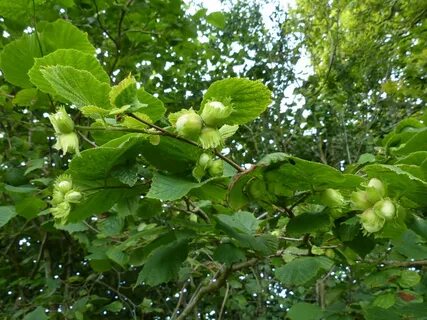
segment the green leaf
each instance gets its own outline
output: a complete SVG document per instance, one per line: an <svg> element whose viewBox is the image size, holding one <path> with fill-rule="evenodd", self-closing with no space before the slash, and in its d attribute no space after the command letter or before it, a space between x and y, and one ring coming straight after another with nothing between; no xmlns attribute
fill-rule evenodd
<svg viewBox="0 0 427 320"><path fill-rule="evenodd" d="M375 155L374 155L370 153L365 153L361 155L360 156L357 162L358 164L362 164L371 163L376 161Z"/></svg>
<svg viewBox="0 0 427 320"><path fill-rule="evenodd" d="M107 305L102 308L103 310L108 311L115 313L117 313L121 311L123 307L123 304L119 301L115 301Z"/></svg>
<svg viewBox="0 0 427 320"><path fill-rule="evenodd" d="M64 225L59 224L54 226L56 229L63 230L68 232L71 234L77 232L82 232L88 230L88 226L81 222L77 222L79 223L68 223Z"/></svg>
<svg viewBox="0 0 427 320"><path fill-rule="evenodd" d="M31 219L37 216L39 212L43 210L46 206L46 203L42 200L36 197L27 197L27 198L20 200L16 205L16 211L19 215L24 217L27 219Z"/></svg>
<svg viewBox="0 0 427 320"><path fill-rule="evenodd" d="M73 67L76 69L88 71L98 80L109 85L110 80L108 75L94 56L91 54L84 53L75 49L59 49L41 58L36 58L34 65L29 71L28 74L32 83L40 90L46 93L52 94L56 94L56 91L44 77L41 70L47 66L55 66L57 65Z"/></svg>
<svg viewBox="0 0 427 320"><path fill-rule="evenodd" d="M43 307L40 306L36 308L36 309L29 313L24 316L23 320L46 320L50 318L46 315Z"/></svg>
<svg viewBox="0 0 427 320"><path fill-rule="evenodd" d="M136 80L130 76L123 80L117 85L112 88L109 95L111 104L121 113L125 112L136 112L144 114L154 122L158 121L164 114L166 110L164 107L163 102L152 95L146 92L143 88L137 89Z"/></svg>
<svg viewBox="0 0 427 320"><path fill-rule="evenodd" d="M85 70L81 70L68 66L55 65L57 66L47 66L40 70L43 76L54 90L57 94L71 102L78 107L89 105L93 105L107 109L111 108L109 103L108 94L110 90L110 86L106 83L102 82L97 79L89 72Z"/></svg>
<svg viewBox="0 0 427 320"><path fill-rule="evenodd" d="M271 92L266 86L259 81L253 81L248 79L238 78L231 78L214 82L208 89L203 98L201 110L206 103L213 100L228 104L231 102L234 110L232 114L226 119L225 124L233 125L238 124L243 124L255 119L264 111L271 102Z"/></svg>
<svg viewBox="0 0 427 320"><path fill-rule="evenodd" d="M278 182L284 187L293 191L298 190L302 191L309 190L323 190L327 188L340 189L353 189L359 186L363 179L357 175L344 174L332 167L319 163L305 160L295 157L286 156L282 163L278 162L271 165L271 169L267 167L265 175L267 182L271 183Z"/></svg>
<svg viewBox="0 0 427 320"><path fill-rule="evenodd" d="M132 108L139 108L140 103L137 98L137 94L136 81L134 77L129 76L124 79L118 84L112 87L109 96L110 101L111 105L116 108L120 108L124 106L129 106ZM132 110L133 112L138 110Z"/></svg>
<svg viewBox="0 0 427 320"><path fill-rule="evenodd" d="M127 264L129 260L129 256L117 247L111 247L113 248L109 248L106 252L107 257L122 267L123 267Z"/></svg>
<svg viewBox="0 0 427 320"><path fill-rule="evenodd" d="M38 90L35 88L26 88L28 89L23 89L18 92L15 96L12 101L12 103L20 106L24 106L29 107L33 106L36 101L37 101L38 95Z"/></svg>
<svg viewBox="0 0 427 320"><path fill-rule="evenodd" d="M415 215L410 215L408 223L408 226L415 232L426 240L427 240L427 221Z"/></svg>
<svg viewBox="0 0 427 320"><path fill-rule="evenodd" d="M399 277L401 273L400 270L396 269L387 269L381 271L375 272L370 274L366 277L363 280L364 285L371 289L385 286L386 284L395 282L398 277Z"/></svg>
<svg viewBox="0 0 427 320"><path fill-rule="evenodd" d="M151 187L148 193L147 192L147 197L161 200L165 201L169 201L176 200L181 198L187 194L193 189L198 188L209 182L219 178L212 178L199 183L190 181L179 177L165 175L158 172L155 172L152 180Z"/></svg>
<svg viewBox="0 0 427 320"><path fill-rule="evenodd" d="M102 213L107 211L121 198L125 195L124 192L126 189L119 189L107 189L92 193L91 195L85 197L84 200L73 208L70 213L68 219L69 222L78 222L90 216Z"/></svg>
<svg viewBox="0 0 427 320"><path fill-rule="evenodd" d="M5 185L4 188L7 192L12 193L24 194L25 193L33 193L37 191L38 191L38 189L32 186L27 185L17 186Z"/></svg>
<svg viewBox="0 0 427 320"><path fill-rule="evenodd" d="M162 212L162 202L157 199L144 198L139 203L139 207L137 213L140 216L146 219L158 215Z"/></svg>
<svg viewBox="0 0 427 320"><path fill-rule="evenodd" d="M11 42L5 46L0 57L0 67L4 74L7 81L22 88L31 88L32 84L29 78L28 73L34 63L34 58L42 57L42 53L47 54L61 48L66 49L76 49L83 52L94 55L95 49L88 40L87 34L81 31L70 23L62 19L60 19L52 23L40 23L39 30L39 37L40 43L39 45L37 37L34 33L30 35L25 35L18 39Z"/></svg>
<svg viewBox="0 0 427 320"><path fill-rule="evenodd" d="M304 213L295 217L291 219L286 228L287 232L291 235L301 235L307 233L311 233L319 230L323 230L328 229L331 225L331 221L330 216L326 213Z"/></svg>
<svg viewBox="0 0 427 320"><path fill-rule="evenodd" d="M393 150L392 152L397 155L407 155L413 152L420 151L427 151L427 128L423 128L423 129L415 133L407 142L397 149Z"/></svg>
<svg viewBox="0 0 427 320"><path fill-rule="evenodd" d="M388 187L389 191L393 192L394 195L403 196L411 200L421 206L427 206L427 197L425 196L427 193L427 183L408 172L403 170L400 168L392 165L376 164L365 166L364 171L371 177L379 177Z"/></svg>
<svg viewBox="0 0 427 320"><path fill-rule="evenodd" d="M132 166L126 165L128 166L124 166L116 168L110 173L112 173L112 177L117 178L119 181L132 187L135 185L138 180L138 174L139 170L137 166L136 165Z"/></svg>
<svg viewBox="0 0 427 320"><path fill-rule="evenodd" d="M166 109L164 106L163 102L149 93L144 90L144 88L140 88L137 92L137 97L139 101L139 102L146 105L147 106L142 108L138 111L145 114L154 122L155 122L161 119L165 113Z"/></svg>
<svg viewBox="0 0 427 320"><path fill-rule="evenodd" d="M376 244L376 243L375 239L371 236L365 236L360 228L360 224L354 225L358 232L356 234L354 238L349 241L345 241L344 244L353 250L359 255L362 257L364 257L375 248Z"/></svg>
<svg viewBox="0 0 427 320"><path fill-rule="evenodd" d="M219 246L215 249L213 257L216 261L230 265L237 262L245 260L245 255L243 251L236 247L232 244L228 243L224 243Z"/></svg>
<svg viewBox="0 0 427 320"><path fill-rule="evenodd" d="M257 179L266 186L263 191L259 186L256 191L263 194L258 199L265 202L275 202L274 196L292 196L297 191L309 191L316 190L321 191L328 188L339 189L347 189L354 190L365 180L359 176L348 174L344 174L330 166L297 158L284 153L273 153L263 158L254 169L239 175L235 176L229 188L228 200L231 207L235 209L239 209L246 205L250 199L246 194L245 190L250 189L249 185Z"/></svg>
<svg viewBox="0 0 427 320"><path fill-rule="evenodd" d="M367 306L369 307L364 307L363 310L364 319L369 320L398 320L402 319L398 314L398 313L391 309L385 309L380 307L372 306Z"/></svg>
<svg viewBox="0 0 427 320"><path fill-rule="evenodd" d="M113 168L120 168L122 164L134 161L136 156L140 151L142 144L145 140L141 134L130 134L111 141L107 145L92 149L88 149L82 152L80 157L74 157L70 163L68 172L72 175L73 179L88 180L100 180L109 177L113 170Z"/></svg>
<svg viewBox="0 0 427 320"><path fill-rule="evenodd" d="M191 172L202 151L201 149L195 146L182 142L170 137L161 137L159 145L153 145L147 141L140 151L143 157L152 165L157 169L167 171L171 173Z"/></svg>
<svg viewBox="0 0 427 320"><path fill-rule="evenodd" d="M259 222L256 218L253 213L247 212L238 212L232 215L226 215L222 214L216 215L216 218L222 223L230 227L235 229L240 232L251 234L254 234L258 228Z"/></svg>
<svg viewBox="0 0 427 320"><path fill-rule="evenodd" d="M391 307L395 304L396 300L396 294L393 292L389 292L377 296L371 305L385 309L387 309Z"/></svg>
<svg viewBox="0 0 427 320"><path fill-rule="evenodd" d="M7 81L17 86L24 88L29 88L33 86L27 74L28 70L33 66L35 57L42 57L35 34L30 35L25 35L18 39L11 42L5 46L0 56L0 67Z"/></svg>
<svg viewBox="0 0 427 320"><path fill-rule="evenodd" d="M43 45L45 54L52 52L58 49L65 48L75 49L86 53L94 55L95 53L95 49L88 39L88 35L69 22L63 19L59 19L54 22L41 25L39 29L41 30L40 39Z"/></svg>
<svg viewBox="0 0 427 320"><path fill-rule="evenodd" d="M8 223L11 219L17 215L17 213L14 206L0 206L0 227L2 227Z"/></svg>
<svg viewBox="0 0 427 320"><path fill-rule="evenodd" d="M220 29L224 29L226 21L224 14L221 12L213 12L206 16L206 21L212 25Z"/></svg>
<svg viewBox="0 0 427 320"><path fill-rule="evenodd" d="M26 171L25 171L24 175L26 175L31 172L35 170L43 168L44 164L44 159L42 158L38 158L40 159L33 159L28 161L26 165L27 167Z"/></svg>
<svg viewBox="0 0 427 320"><path fill-rule="evenodd" d="M90 117L94 119L98 119L102 117L107 116L110 112L110 111L99 107L90 105L91 106L84 106L80 108L80 110L86 117ZM97 126L97 122L95 122L90 125L92 126ZM100 126L103 126L103 124L100 124Z"/></svg>
<svg viewBox="0 0 427 320"><path fill-rule="evenodd" d="M404 157L399 159L396 163L397 164L404 164L421 166L425 161L427 158L427 151L419 151L411 153Z"/></svg>
<svg viewBox="0 0 427 320"><path fill-rule="evenodd" d="M124 224L124 220L120 217L116 215L113 215L105 219L102 220L97 223L97 227L100 232L100 237L110 237L116 235L117 235L122 231Z"/></svg>
<svg viewBox="0 0 427 320"><path fill-rule="evenodd" d="M245 248L250 248L261 253L261 254L266 255L274 253L277 249L278 243L277 238L268 234L256 234L259 222L252 213L246 212L239 212L232 215L228 215L220 214L215 216L217 223L217 228L223 231L231 237L239 241L240 245Z"/></svg>
<svg viewBox="0 0 427 320"><path fill-rule="evenodd" d="M30 3L26 1L21 0L17 1L0 1L0 10L2 17L13 20L18 21L22 21L26 19L27 17L28 10L30 9Z"/></svg>
<svg viewBox="0 0 427 320"><path fill-rule="evenodd" d="M398 282L401 287L404 288L410 288L416 286L420 281L421 280L421 276L417 272L410 270L403 270L401 274L401 276Z"/></svg>
<svg viewBox="0 0 427 320"><path fill-rule="evenodd" d="M109 260L105 259L91 259L93 260L89 260L90 265L95 272L104 272L109 271L112 267L111 263Z"/></svg>
<svg viewBox="0 0 427 320"><path fill-rule="evenodd" d="M322 317L322 311L319 306L313 304L302 302L301 303L297 303L292 306L289 310L287 314L288 317L292 320L314 320L321 319Z"/></svg>
<svg viewBox="0 0 427 320"><path fill-rule="evenodd" d="M427 246L424 244L419 236L411 230L407 230L407 231L403 233L399 239L391 239L395 250L407 257L411 259L418 259L422 260L427 258Z"/></svg>
<svg viewBox="0 0 427 320"><path fill-rule="evenodd" d="M187 257L188 251L188 246L187 241L182 239L173 242L167 245L155 249L149 257L138 277L136 285L140 285L144 282L151 286L155 286L169 281L173 279L177 276L180 267Z"/></svg>
<svg viewBox="0 0 427 320"><path fill-rule="evenodd" d="M276 269L275 274L276 278L285 285L293 286L298 285L303 285L311 281L318 275L321 270L325 271L330 269L333 265L332 261L324 257L301 257L303 258L298 258Z"/></svg>

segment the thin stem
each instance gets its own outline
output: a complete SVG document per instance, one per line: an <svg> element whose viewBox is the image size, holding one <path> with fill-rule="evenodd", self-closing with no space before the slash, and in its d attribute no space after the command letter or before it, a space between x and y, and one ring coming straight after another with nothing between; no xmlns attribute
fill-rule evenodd
<svg viewBox="0 0 427 320"><path fill-rule="evenodd" d="M255 265L259 261L256 257L241 263L237 263L227 267L223 267L209 284L202 286L199 290L195 292L188 303L185 308L177 319L177 320L181 320L185 319L196 306L201 299L208 293L216 291L220 289L225 283L230 274L236 271Z"/></svg>
<svg viewBox="0 0 427 320"><path fill-rule="evenodd" d="M226 284L226 289L224 297L219 314L218 319L218 320L222 320L222 316L225 308L226 300L227 302L230 287L228 281Z"/></svg>
<svg viewBox="0 0 427 320"><path fill-rule="evenodd" d="M104 286L118 295L123 302L127 304L130 308L130 311L132 315L133 319L137 319L136 313L137 305L127 296L108 284L104 282L97 279L95 282L100 284Z"/></svg>
<svg viewBox="0 0 427 320"><path fill-rule="evenodd" d="M383 264L387 267L410 267L423 266L427 266L427 260L416 260L412 261L387 261L379 262L379 264ZM369 263L375 262L373 261L365 261Z"/></svg>
<svg viewBox="0 0 427 320"><path fill-rule="evenodd" d="M30 279L33 279L37 271L40 264L41 259L45 249L46 242L48 237L48 233L44 233L42 241L40 247L38 255L36 261L36 263L30 275Z"/></svg>
<svg viewBox="0 0 427 320"><path fill-rule="evenodd" d="M32 0L33 8L33 16L34 30L36 39L40 52L41 56L44 56L43 50L41 44L38 33L36 18L36 11L35 2L36 1Z"/></svg>
<svg viewBox="0 0 427 320"><path fill-rule="evenodd" d="M80 132L77 132L81 138L91 145L91 146L95 148L97 147L96 143L87 138L87 137Z"/></svg>
<svg viewBox="0 0 427 320"><path fill-rule="evenodd" d="M246 171L242 168L240 166L230 159L221 154L220 152L216 151L215 150L215 155L217 156L224 161L228 163L239 172L243 172Z"/></svg>
<svg viewBox="0 0 427 320"><path fill-rule="evenodd" d="M37 25L36 15L36 11L35 0L32 0L33 8L33 14L34 32L35 36L39 49L41 57L42 56L44 56L44 54L41 42L39 37ZM55 105L52 98L50 94L47 94L49 100L52 108L55 109Z"/></svg>
<svg viewBox="0 0 427 320"><path fill-rule="evenodd" d="M171 320L175 320L178 314L179 308L183 302L184 300L185 294L185 290L188 283L186 280L181 290L180 291L180 296L178 300L177 304L173 312L173 314L171 318Z"/></svg>
<svg viewBox="0 0 427 320"><path fill-rule="evenodd" d="M76 129L92 131L119 131L123 132L140 133L148 134L153 135L164 135L161 133L142 129L138 129L119 127L97 127L81 126L77 126L79 125L75 126Z"/></svg>

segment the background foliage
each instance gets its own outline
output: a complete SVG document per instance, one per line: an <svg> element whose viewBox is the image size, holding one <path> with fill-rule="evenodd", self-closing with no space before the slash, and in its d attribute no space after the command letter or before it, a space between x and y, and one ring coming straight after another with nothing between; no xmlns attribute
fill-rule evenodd
<svg viewBox="0 0 427 320"><path fill-rule="evenodd" d="M425 221L427 185L426 88L426 6L424 1L349 1L299 0L293 9L287 10L273 2L266 21L264 2L234 1L227 4L227 12L211 12L180 0L120 1L88 0L0 0L0 226L0 317L7 319L164 319L168 318L241 319L425 319L427 230ZM240 110L251 122L244 121L222 150L212 150L213 155L227 156L223 176L196 181L190 174L202 151L198 146L176 138L167 115L185 108L199 109L204 97L219 97L242 101ZM380 179L397 208L398 216L374 233L362 232L360 213L351 203L352 192L362 190L371 177ZM48 117L64 104L78 128L81 156L64 155L54 148L56 136ZM51 213L54 180L66 171L85 197L73 207L65 224L57 223ZM109 96L112 87L132 74L138 84L114 101ZM257 90L236 90L244 82L223 82L223 87L207 89L216 81L233 77L259 80ZM344 200L339 206L324 199L324 191L331 188L340 191ZM266 100L262 82L272 91L272 101L266 111L261 113ZM160 136L160 143L145 133L152 126ZM129 104L133 109L111 112L113 108ZM304 72L300 66L309 60Z"/></svg>

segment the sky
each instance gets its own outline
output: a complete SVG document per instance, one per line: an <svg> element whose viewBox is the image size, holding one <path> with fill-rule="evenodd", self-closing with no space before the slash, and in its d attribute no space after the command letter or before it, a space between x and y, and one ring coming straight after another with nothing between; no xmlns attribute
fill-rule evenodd
<svg viewBox="0 0 427 320"><path fill-rule="evenodd" d="M285 97L281 105L281 112L285 111L289 103L293 102L297 105L292 109L300 109L304 104L304 98L299 95L294 95L293 91L297 86L296 82L285 88ZM305 52L302 52L300 59L295 66L295 70L301 80L305 80L312 72L309 55ZM194 0L195 3L200 4L207 9L207 13L219 11L227 11L227 6L222 5L220 0ZM262 6L261 11L264 23L267 28L272 28L273 24L269 17L271 12L274 10L275 6L271 1L265 0L265 4ZM286 10L295 6L295 0L279 0L280 5ZM243 71L243 66L235 66L234 70L237 71L241 68ZM190 14L194 13L198 10L193 7L194 12L189 12ZM308 116L307 110L303 116ZM185 0L188 4L190 0Z"/></svg>

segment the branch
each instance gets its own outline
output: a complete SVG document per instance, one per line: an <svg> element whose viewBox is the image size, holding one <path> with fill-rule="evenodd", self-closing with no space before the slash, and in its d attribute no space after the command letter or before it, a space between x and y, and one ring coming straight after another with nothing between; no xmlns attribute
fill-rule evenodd
<svg viewBox="0 0 427 320"><path fill-rule="evenodd" d="M40 247L38 255L36 261L36 263L30 275L30 279L33 279L39 267L40 263L45 247L48 236L48 232L44 233L42 241Z"/></svg>
<svg viewBox="0 0 427 320"><path fill-rule="evenodd" d="M80 132L79 131L77 132L81 138L93 147L95 148L97 147L96 143L87 138L87 137Z"/></svg>
<svg viewBox="0 0 427 320"><path fill-rule="evenodd" d="M117 295L122 301L128 305L130 309L129 311L131 312L133 319L137 320L136 313L135 309L136 310L138 306L127 296L113 287L106 283L98 279L94 281L99 284L104 286L113 292L117 294Z"/></svg>
<svg viewBox="0 0 427 320"><path fill-rule="evenodd" d="M185 294L185 290L188 283L186 280L181 290L180 291L180 296L178 300L177 304L174 310L172 315L171 320L175 320L178 314L179 308L182 303L183 303Z"/></svg>
<svg viewBox="0 0 427 320"><path fill-rule="evenodd" d="M153 135L164 135L160 132L156 132L142 129L138 129L119 127L96 127L82 126L76 125L75 127L76 129L92 131L113 131L137 133L141 133Z"/></svg>
<svg viewBox="0 0 427 320"><path fill-rule="evenodd" d="M186 318L195 307L202 298L208 293L216 291L220 289L225 283L230 274L236 271L255 265L260 259L254 258L241 263L237 263L230 266L223 267L222 269L214 279L210 281L210 283L206 285L201 287L200 290L196 291L191 298L189 302L185 308L177 319L178 320L182 320Z"/></svg>
<svg viewBox="0 0 427 320"><path fill-rule="evenodd" d="M381 263L389 267L408 267L423 266L427 266L427 260L417 260L413 261L385 261Z"/></svg>
<svg viewBox="0 0 427 320"><path fill-rule="evenodd" d="M157 130L163 134L164 136L168 136L184 142L191 145L201 148L201 146L195 142L193 141L177 135L164 129L141 118L131 113L130 112L129 116L146 125ZM238 171L241 172L246 171L242 168L240 166L230 159L224 156L219 152L215 151L215 155L232 166L233 167Z"/></svg>
<svg viewBox="0 0 427 320"><path fill-rule="evenodd" d="M125 15L126 15L128 7L132 4L133 0L128 0L124 8L121 9L121 12L117 29L117 40L114 42L116 46L116 53L115 58L111 66L110 73L109 72L110 76L113 72L117 64L120 57L121 50L122 36L122 27Z"/></svg>
<svg viewBox="0 0 427 320"><path fill-rule="evenodd" d="M222 316L224 311L225 306L228 296L230 287L228 283L226 285L226 289L223 301L221 307L220 312L218 318L218 320L222 320Z"/></svg>
<svg viewBox="0 0 427 320"><path fill-rule="evenodd" d="M100 18L99 10L98 5L96 0L92 0L93 3L95 7L96 13L96 19L101 29L114 44L116 48L116 50L119 46L115 39L114 38L111 34L105 27Z"/></svg>

